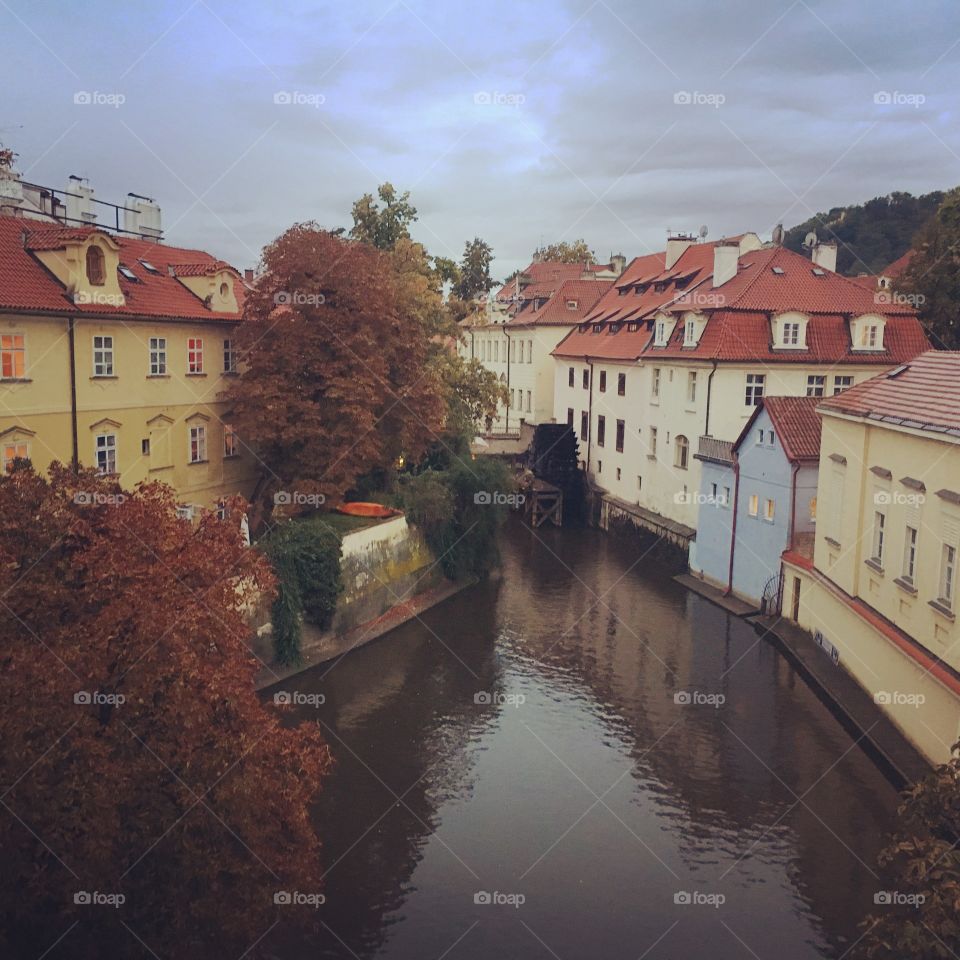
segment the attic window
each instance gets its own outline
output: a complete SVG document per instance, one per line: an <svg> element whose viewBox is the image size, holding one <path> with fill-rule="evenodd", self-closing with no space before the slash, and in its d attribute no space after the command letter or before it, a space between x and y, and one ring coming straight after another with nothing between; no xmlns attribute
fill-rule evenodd
<svg viewBox="0 0 960 960"><path fill-rule="evenodd" d="M596 334L601 332L603 328L603 323L595 323L593 326L593 332Z"/></svg>
<svg viewBox="0 0 960 960"><path fill-rule="evenodd" d="M689 284L691 277L683 277L679 278L675 281L675 286L677 290L684 290Z"/></svg>
<svg viewBox="0 0 960 960"><path fill-rule="evenodd" d="M634 289L636 294L641 295L647 291L649 284L639 284Z"/></svg>
<svg viewBox="0 0 960 960"><path fill-rule="evenodd" d="M118 270L122 276L129 280L133 282L138 282L138 278L127 266L119 265Z"/></svg>
<svg viewBox="0 0 960 960"><path fill-rule="evenodd" d="M616 322L609 324L609 333L614 334L618 332L621 328L621 324Z"/></svg>
<svg viewBox="0 0 960 960"><path fill-rule="evenodd" d="M629 292L629 287L619 287L618 290L618 296L626 296Z"/></svg>
<svg viewBox="0 0 960 960"><path fill-rule="evenodd" d="M570 299L566 301L566 306L568 310L576 310L578 306L578 301L574 299Z"/></svg>
<svg viewBox="0 0 960 960"><path fill-rule="evenodd" d="M223 298L229 297L230 289L228 282L221 282L219 289L220 296Z"/></svg>
<svg viewBox="0 0 960 960"><path fill-rule="evenodd" d="M627 331L634 333L639 330L639 323L634 321L635 322L627 322Z"/></svg>
<svg viewBox="0 0 960 960"><path fill-rule="evenodd" d="M667 281L659 281L654 284L654 292L662 292L666 289L667 285Z"/></svg>
<svg viewBox="0 0 960 960"><path fill-rule="evenodd" d="M105 260L103 252L98 245L90 245L86 252L86 273L88 282L92 285L97 286L102 286L105 282Z"/></svg>
<svg viewBox="0 0 960 960"><path fill-rule="evenodd" d="M783 268L778 266L771 267L773 274L778 275L783 275L785 272Z"/></svg>
<svg viewBox="0 0 960 960"><path fill-rule="evenodd" d="M149 272L155 274L159 274L160 272L153 264L145 260L141 259L139 261L142 266Z"/></svg>
<svg viewBox="0 0 960 960"><path fill-rule="evenodd" d="M584 323L580 325L579 330L582 333L587 332L589 328L589 323Z"/></svg>

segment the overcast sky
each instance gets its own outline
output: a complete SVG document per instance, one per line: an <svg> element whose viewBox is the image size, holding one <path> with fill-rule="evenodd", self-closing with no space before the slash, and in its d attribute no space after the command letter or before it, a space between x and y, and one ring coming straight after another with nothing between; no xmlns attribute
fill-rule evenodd
<svg viewBox="0 0 960 960"><path fill-rule="evenodd" d="M99 199L119 201L130 191L155 197L162 206L167 242L207 249L240 267L256 264L261 247L294 221L314 219L327 226L349 225L352 201L385 180L410 193L421 215L414 234L431 252L459 258L465 239L479 235L494 247L498 278L526 263L538 242L585 237L603 260L613 250L632 256L661 248L667 230L708 228L711 239L752 229L764 235L779 221L791 226L818 211L901 190L919 193L960 184L960 5L952 0L910 2L826 0L675 0L653 3L576 0L497 0L469 5L449 0L356 0L346 3L185 0L146 3L48 0L0 0L0 69L4 92L0 139L20 153L20 169L29 179L61 188L70 173L89 177Z"/></svg>

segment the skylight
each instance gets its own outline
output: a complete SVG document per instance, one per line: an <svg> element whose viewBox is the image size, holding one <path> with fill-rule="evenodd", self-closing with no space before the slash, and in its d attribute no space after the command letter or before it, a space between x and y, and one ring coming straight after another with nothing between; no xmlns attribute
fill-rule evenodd
<svg viewBox="0 0 960 960"><path fill-rule="evenodd" d="M151 273L158 274L161 272L153 264L143 259L139 260L139 261L144 268Z"/></svg>
<svg viewBox="0 0 960 960"><path fill-rule="evenodd" d="M777 275L783 275L785 272L783 268L778 266L771 267L773 273Z"/></svg>
<svg viewBox="0 0 960 960"><path fill-rule="evenodd" d="M826 275L825 271L820 268L812 268L813 275L821 277Z"/></svg>
<svg viewBox="0 0 960 960"><path fill-rule="evenodd" d="M904 364L899 366L892 370L887 373L887 378L891 379L897 377L909 369L909 365Z"/></svg>
<svg viewBox="0 0 960 960"><path fill-rule="evenodd" d="M120 265L118 268L119 272L127 279L134 282L139 282L137 277L127 266Z"/></svg>

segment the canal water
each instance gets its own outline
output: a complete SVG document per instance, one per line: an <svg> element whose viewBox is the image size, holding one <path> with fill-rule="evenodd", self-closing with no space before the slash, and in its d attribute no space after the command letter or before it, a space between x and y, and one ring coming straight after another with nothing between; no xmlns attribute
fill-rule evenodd
<svg viewBox="0 0 960 960"><path fill-rule="evenodd" d="M373 644L283 683L283 689L323 694L323 705L298 708L298 718L320 721L337 762L317 808L326 874L323 937L308 942L281 935L274 943L283 960L324 957L417 960L515 958L574 960L732 960L840 957L858 937L857 924L884 885L875 858L892 823L897 794L785 660L747 624L683 589L618 539L590 529L532 530L511 522L504 535L502 577L467 590Z"/></svg>

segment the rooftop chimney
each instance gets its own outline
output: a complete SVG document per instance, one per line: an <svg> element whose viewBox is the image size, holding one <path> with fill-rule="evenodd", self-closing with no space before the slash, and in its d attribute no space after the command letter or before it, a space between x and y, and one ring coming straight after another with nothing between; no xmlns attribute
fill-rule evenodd
<svg viewBox="0 0 960 960"><path fill-rule="evenodd" d="M666 244L665 269L670 269L680 258L687 248L695 243L695 239L692 235L679 234L672 237L668 237Z"/></svg>
<svg viewBox="0 0 960 960"><path fill-rule="evenodd" d="M68 179L65 201L66 212L65 217L69 224L94 224L97 218L93 210L94 190L86 179L72 175Z"/></svg>
<svg viewBox="0 0 960 960"><path fill-rule="evenodd" d="M621 252L615 255L611 255L610 261L612 269L618 277L622 275L626 266L626 258Z"/></svg>
<svg viewBox="0 0 960 960"><path fill-rule="evenodd" d="M816 243L812 248L811 254L814 265L831 272L836 272L838 251L836 242L830 241Z"/></svg>
<svg viewBox="0 0 960 960"><path fill-rule="evenodd" d="M248 283L253 283L255 276L253 268L244 268L244 280Z"/></svg>
<svg viewBox="0 0 960 960"><path fill-rule="evenodd" d="M738 267L739 249L739 243L722 241L715 244L714 249L713 286L718 288L736 276Z"/></svg>
<svg viewBox="0 0 960 960"><path fill-rule="evenodd" d="M127 196L127 201L124 207L124 231L131 234L136 234L147 240L159 241L162 237L160 208L153 199L141 196L131 192Z"/></svg>

